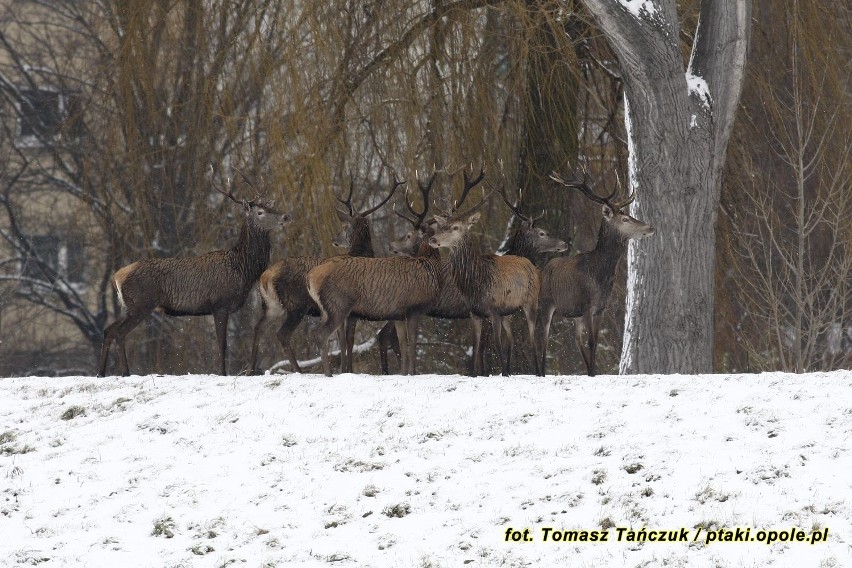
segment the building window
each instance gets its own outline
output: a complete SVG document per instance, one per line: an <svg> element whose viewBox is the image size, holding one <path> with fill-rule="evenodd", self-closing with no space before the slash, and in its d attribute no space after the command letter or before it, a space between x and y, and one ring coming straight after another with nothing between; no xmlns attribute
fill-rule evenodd
<svg viewBox="0 0 852 568"><path fill-rule="evenodd" d="M18 114L18 145L27 147L42 146L47 142L55 140L66 127L69 118L76 118L79 111L79 98L73 95L63 94L57 91L48 89L20 89L21 100L16 103Z"/></svg>
<svg viewBox="0 0 852 568"><path fill-rule="evenodd" d="M30 238L33 254L24 259L22 269L22 277L49 282L55 282L55 275L66 278L69 283L82 283L84 276L84 260L82 242L77 238L61 239L53 235L38 235Z"/></svg>

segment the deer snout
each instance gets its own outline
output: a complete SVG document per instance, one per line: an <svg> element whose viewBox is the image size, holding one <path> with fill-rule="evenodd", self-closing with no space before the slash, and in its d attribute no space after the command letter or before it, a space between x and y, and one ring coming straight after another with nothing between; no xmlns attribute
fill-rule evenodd
<svg viewBox="0 0 852 568"><path fill-rule="evenodd" d="M655 232L655 228L649 225L645 231L644 236L650 236L654 234Z"/></svg>
<svg viewBox="0 0 852 568"><path fill-rule="evenodd" d="M434 237L429 238L428 244L433 248L439 248L440 244L437 238L433 236Z"/></svg>

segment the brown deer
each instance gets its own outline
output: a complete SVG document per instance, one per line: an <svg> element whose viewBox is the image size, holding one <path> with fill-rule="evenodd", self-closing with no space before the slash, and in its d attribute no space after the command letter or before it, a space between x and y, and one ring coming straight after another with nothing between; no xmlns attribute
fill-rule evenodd
<svg viewBox="0 0 852 568"><path fill-rule="evenodd" d="M110 348L113 341L117 342L119 359L122 371L125 375L129 374L125 345L126 336L153 311L157 310L170 316L213 315L221 359L220 372L224 375L227 369L227 327L229 316L243 306L251 289L269 262L270 250L270 231L290 223L291 215L277 211L273 203L262 201L257 197L251 201L235 199L230 182L227 192L214 185L215 189L234 202L242 206L245 217L237 242L232 249L217 251L194 257L158 258L143 259L119 269L112 277L112 283L124 312L117 320L106 328L99 360L99 376L105 376Z"/></svg>
<svg viewBox="0 0 852 568"><path fill-rule="evenodd" d="M588 375L593 376L597 373L596 362L596 351L600 316L608 305L617 266L624 254L629 239L642 238L654 234L653 227L628 215L622 210L634 200L635 194L629 196L623 201L614 201L618 188L605 197L597 195L584 182L567 182L554 172L550 177L561 185L578 190L589 199L602 205L602 218L596 246L593 250L570 257L558 257L551 260L542 271L542 284L539 302L539 315L537 349L541 359L539 370L543 376L546 370L546 355L549 331L554 313L575 319L576 340L587 369Z"/></svg>
<svg viewBox="0 0 852 568"><path fill-rule="evenodd" d="M263 305L261 316L255 326L250 359L250 373L256 373L260 339L268 328L284 318L277 332L277 338L284 349L292 368L298 372L302 372L294 349L291 343L291 337L306 315L320 317L320 310L308 293L305 278L309 271L325 262L329 258L304 256L284 258L274 263L260 277L260 291ZM394 194L397 188L405 182L394 179L392 188L386 197L375 206L360 212L355 210L352 204L353 185L350 181L349 193L346 199L337 198L346 208L345 212L336 208L337 216L343 224L342 231L332 241L337 246L349 246L347 256L360 257L373 257L374 253L368 217L387 203ZM354 342L354 325L349 334L345 335L346 330L341 330L341 364L343 369L351 368L351 348L350 340Z"/></svg>
<svg viewBox="0 0 852 568"><path fill-rule="evenodd" d="M430 194L438 173L435 170L426 183L418 181L423 207L422 211L417 211L407 199L406 204L410 215L397 212L397 215L412 224L413 229L400 238L390 243L389 247L392 255L404 257L413 257L424 250L429 251L428 239L432 236L435 224L434 219L427 221L430 199ZM434 303L430 305L425 315L442 319L467 319L469 315L466 302L452 279L447 262L441 261L440 266L441 275L440 286ZM387 351L392 348L400 361L401 349L397 329L397 322L390 321L380 330L378 336L381 369L383 374L389 374ZM412 361L412 372L416 372L415 361ZM428 248L423 249L424 243Z"/></svg>
<svg viewBox="0 0 852 568"><path fill-rule="evenodd" d="M319 307L322 317L318 331L325 375L332 375L327 347L330 337L350 315L370 321L394 320L401 340L403 359L403 374L413 374L416 349L416 332L419 318L435 300L441 285L441 262L438 253L424 244L416 257L387 257L383 258L343 257L333 258L308 272L306 279L309 294Z"/></svg>
<svg viewBox="0 0 852 568"><path fill-rule="evenodd" d="M530 260L520 256L483 254L475 248L469 229L480 219L480 214L472 212L484 203L484 197L481 202L464 213L458 213L458 201L451 212L445 216L436 216L437 225L434 234L429 240L430 247L450 249L448 259L452 276L468 305L475 334L474 374L482 373L484 368L482 349L477 347L481 342L482 318L487 317L491 322L494 333L495 347L503 375L509 375L513 343L509 316L519 310L523 310L528 324L530 343L534 345L536 318L540 281L538 271ZM471 187L465 172L465 189L459 201L463 201ZM538 356L534 354L537 370ZM504 330L507 335L504 342L503 335Z"/></svg>
<svg viewBox="0 0 852 568"><path fill-rule="evenodd" d="M402 368L404 373L411 374L415 372L416 330L419 317L434 301L441 287L440 256L424 243L414 257L358 258L336 257L310 271L307 276L308 291L322 312L322 321L320 325L321 348L325 373L330 376L331 371L328 361L328 340L346 319L352 317L374 321L391 320L397 332L392 333L388 323L380 334L381 353L386 356L383 365L387 369L386 355L387 345L396 342L396 348L402 352ZM426 185L417 180L424 199L424 210L415 223L419 225L425 219L429 193L438 173L434 173Z"/></svg>
<svg viewBox="0 0 852 568"><path fill-rule="evenodd" d="M569 249L569 244L551 235L545 230L534 225L540 217L529 217L522 212L519 205L520 199L514 204L510 202L502 186L499 191L506 205L521 222L506 242L504 254L523 256L535 264L539 254L554 252L563 252ZM397 213L415 227L402 237L390 243L390 250L394 255L413 256L424 240L433 237L435 225L434 219L424 225L424 220L428 214L429 192L434 176L427 185L420 184L424 210L418 213L409 203L408 208L413 217ZM427 316L442 319L468 319L470 315L466 301L451 275L449 262L443 261L442 270L445 275L443 285L435 304L426 312ZM388 349L393 349L399 357L399 344L393 327L390 322L379 333L379 343L382 372L387 375L389 370L387 354ZM479 358L482 346L474 344L473 352ZM426 230L420 231L422 225Z"/></svg>
<svg viewBox="0 0 852 568"><path fill-rule="evenodd" d="M522 212L519 205L523 196L519 196L518 202L514 204L509 200L503 187L498 190L507 207L512 211L514 216L520 220L520 224L501 248L509 255L520 256L528 259L534 264L538 264L538 257L545 253L561 253L567 251L570 247L567 243L549 234L544 228L534 226L536 222L543 217L543 213L536 217L529 217Z"/></svg>

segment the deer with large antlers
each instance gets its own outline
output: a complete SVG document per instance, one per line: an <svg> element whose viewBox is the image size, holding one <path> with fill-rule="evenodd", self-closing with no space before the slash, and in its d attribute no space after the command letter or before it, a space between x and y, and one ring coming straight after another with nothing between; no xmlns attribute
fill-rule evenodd
<svg viewBox="0 0 852 568"><path fill-rule="evenodd" d="M566 181L554 172L550 177L559 184L579 191L588 198L602 206L602 218L596 246L593 250L570 257L558 257L551 260L542 271L542 283L539 304L539 317L537 343L537 350L541 358L539 369L542 376L546 369L546 355L549 331L554 314L575 318L576 340L589 375L597 374L596 351L600 316L608 305L617 266L626 250L629 239L642 238L654 234L654 227L632 217L623 211L635 198L635 193L620 201L615 201L618 187L605 197L597 195L584 182Z"/></svg>
<svg viewBox="0 0 852 568"><path fill-rule="evenodd" d="M229 180L227 192L213 184L215 189L233 202L241 206L245 219L236 244L231 249L212 252L197 257L153 258L139 260L118 270L112 277L112 283L124 312L117 320L106 328L99 360L99 377L106 374L109 353L112 342L117 342L120 366L124 374L130 374L125 347L126 336L155 310L171 316L213 315L221 360L220 372L224 375L227 369L227 328L229 316L243 306L252 287L269 262L271 244L269 232L291 222L291 215L277 211L273 203L260 199L259 195L250 200L236 198ZM246 177L242 176L247 185L252 185Z"/></svg>
<svg viewBox="0 0 852 568"><path fill-rule="evenodd" d="M503 375L509 375L513 343L510 326L510 316L518 310L523 310L528 326L530 343L534 345L536 318L540 281L538 271L530 260L521 256L482 254L474 246L470 230L480 217L480 213L475 212L485 201L487 197L463 213L457 210L473 187L483 180L485 174L482 170L477 178L471 180L464 172L464 188L461 196L448 214L436 217L437 226L433 235L428 242L431 247L449 249L449 262L453 279L467 302L474 328L475 339L474 374L481 374L484 369L484 361L481 345L482 318L488 318L491 322L494 333L496 351ZM537 368L538 357L534 353L534 360Z"/></svg>
<svg viewBox="0 0 852 568"><path fill-rule="evenodd" d="M521 256L526 258L535 264L538 256L544 253L566 251L570 247L567 243L551 235L545 230L535 225L536 221L543 216L531 217L523 213L520 206L522 195L514 204L510 201L502 185L499 190L504 202L520 223L507 240L502 254ZM391 253L399 255L414 255L424 240L428 240L434 234L435 224L434 219L427 223L429 195L434 175L427 184L420 184L421 196L424 207L422 211L416 211L410 203L407 204L410 215L396 213L413 225L414 229L390 244ZM470 315L467 302L453 279L449 262L442 261L442 271L445 275L436 303L426 312L426 316L443 319L468 319ZM382 370L383 374L388 374L387 350L391 348L398 350L395 333L393 326L387 326L379 332L379 342ZM481 334L477 334L474 326L474 362L480 359L481 346L476 343ZM470 368L474 369L476 365L472 364Z"/></svg>
<svg viewBox="0 0 852 568"><path fill-rule="evenodd" d="M298 372L302 371L291 342L292 335L307 314L316 318L321 315L318 307L308 293L305 279L308 272L329 259L322 257L301 256L281 259L268 268L260 277L260 291L263 305L261 316L255 326L251 353L250 372L256 372L260 341L266 329L282 320L276 337L284 349L292 368ZM341 232L332 239L335 246L348 247L347 257L373 257L374 253L369 223L369 217L389 201L399 186L405 183L394 179L390 192L377 205L358 212L352 204L354 182L350 182L349 193L345 199L336 198L346 209L335 209L343 226ZM342 369L351 371L351 356L354 326L350 329L342 329L340 337Z"/></svg>
<svg viewBox="0 0 852 568"><path fill-rule="evenodd" d="M416 334L419 317L434 303L441 286L441 261L438 252L423 244L415 257L366 258L362 257L335 257L309 271L306 277L308 292L320 309L322 318L318 331L324 370L327 375L331 374L328 347L329 338L351 316L371 321L394 320L402 351L402 373L411 374L415 372Z"/></svg>

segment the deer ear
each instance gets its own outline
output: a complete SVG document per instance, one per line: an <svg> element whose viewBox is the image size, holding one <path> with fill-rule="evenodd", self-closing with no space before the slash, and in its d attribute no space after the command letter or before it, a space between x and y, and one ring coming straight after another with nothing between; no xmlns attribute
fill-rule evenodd
<svg viewBox="0 0 852 568"><path fill-rule="evenodd" d="M607 205L603 205L602 208L602 212L604 217L608 219L613 217L614 213L612 209Z"/></svg>
<svg viewBox="0 0 852 568"><path fill-rule="evenodd" d="M251 204L244 198L242 200L242 205L244 209L244 211L247 215L250 212L251 208Z"/></svg>
<svg viewBox="0 0 852 568"><path fill-rule="evenodd" d="M346 223L351 222L352 219L348 213L339 209L335 209L336 212L338 217L341 222Z"/></svg>
<svg viewBox="0 0 852 568"><path fill-rule="evenodd" d="M436 226L441 226L446 224L447 220L448 220L446 216L443 216L438 215L434 216L433 221Z"/></svg>
<svg viewBox="0 0 852 568"><path fill-rule="evenodd" d="M468 217L467 222L468 226L471 226L475 224L479 220L481 216L481 212L477 212Z"/></svg>

